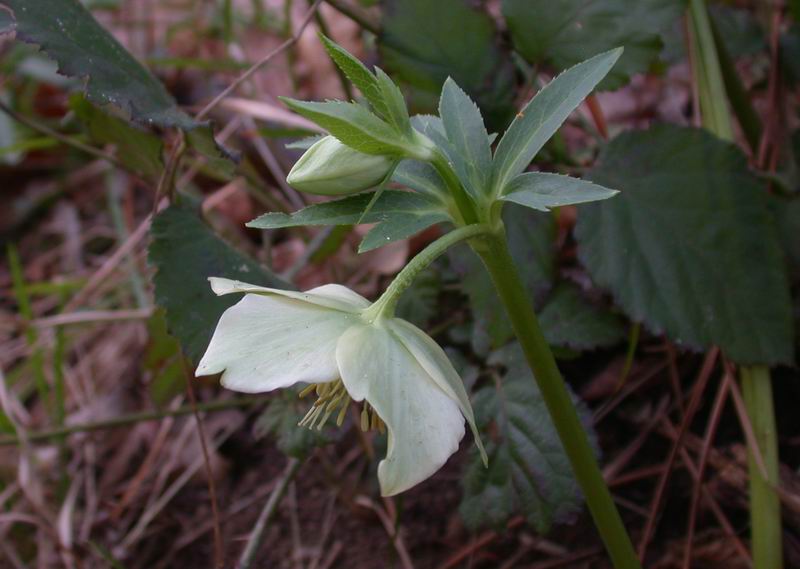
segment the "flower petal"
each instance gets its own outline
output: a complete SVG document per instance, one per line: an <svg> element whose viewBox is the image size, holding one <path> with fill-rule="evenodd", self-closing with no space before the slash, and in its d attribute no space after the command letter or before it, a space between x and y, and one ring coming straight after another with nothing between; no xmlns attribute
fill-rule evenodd
<svg viewBox="0 0 800 569"><path fill-rule="evenodd" d="M367 400L386 424L389 430L387 455L377 467L382 496L390 496L408 489L435 473L457 449L464 434L464 419L456 402L437 385L413 356L388 329L382 326L359 323L348 329L340 339L337 348L336 357L343 382L351 397L356 401Z"/></svg>
<svg viewBox="0 0 800 569"><path fill-rule="evenodd" d="M303 292L270 288L250 284L235 280L218 277L209 277L209 281L214 292L218 295L222 295L241 292L265 295L277 295L347 312L357 312L369 306L370 302L347 287L335 284L328 284Z"/></svg>
<svg viewBox="0 0 800 569"><path fill-rule="evenodd" d="M470 425L475 441L485 465L488 464L488 458L478 431L470 401L462 380L453 366L443 349L429 336L423 331L407 321L397 318L393 318L386 323L391 330L411 353L432 379L442 390L458 403L460 409Z"/></svg>
<svg viewBox="0 0 800 569"><path fill-rule="evenodd" d="M230 389L246 392L261 392L289 386L298 382L319 383L332 381L339 378L335 354L337 342L342 333L358 319L357 315L328 308L312 303L276 295L247 294L240 302L225 311L220 319L207 349L197 368L196 375L211 375L224 371L221 384Z"/></svg>

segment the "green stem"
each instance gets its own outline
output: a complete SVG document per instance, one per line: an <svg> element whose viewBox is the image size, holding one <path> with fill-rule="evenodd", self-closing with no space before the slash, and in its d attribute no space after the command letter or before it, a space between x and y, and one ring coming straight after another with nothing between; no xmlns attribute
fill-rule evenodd
<svg viewBox="0 0 800 569"><path fill-rule="evenodd" d="M779 481L779 466L777 440L771 380L769 370L765 365L740 368L743 396L758 448L748 450L748 462L751 511L751 531L753 566L757 569L779 569L783 568L781 517L780 499L776 491ZM760 451L768 478L764 478L755 454Z"/></svg>
<svg viewBox="0 0 800 569"><path fill-rule="evenodd" d="M371 322L382 317L392 317L398 301L403 292L412 284L417 275L439 256L444 253L447 249L460 242L481 235L490 233L488 226L481 224L474 224L460 227L446 234L430 244L413 258L397 275L378 300L365 310L363 317Z"/></svg>
<svg viewBox="0 0 800 569"><path fill-rule="evenodd" d="M489 272L516 333L571 464L573 472L584 494L587 504L613 564L616 569L641 569L640 563L600 470L593 451L550 348L543 334L528 296L506 244L505 235L495 233L474 246Z"/></svg>
<svg viewBox="0 0 800 569"><path fill-rule="evenodd" d="M751 546L753 553L753 568L758 569L781 569L783 565L780 503L775 489L778 482L778 455L770 372L766 366L741 366L740 373L744 396L749 416L767 470L765 479L754 457L758 449L749 449L750 510L751 522ZM731 119L727 106L728 96L715 43L713 31L704 0L691 0L689 13L690 47L698 89L704 127L722 139L733 142L734 138Z"/></svg>
<svg viewBox="0 0 800 569"><path fill-rule="evenodd" d="M471 199L464 189L455 173L442 153L438 149L435 153L431 163L443 180L448 188L457 205L459 212L463 218L464 225L466 225L478 223L478 217L473 203Z"/></svg>

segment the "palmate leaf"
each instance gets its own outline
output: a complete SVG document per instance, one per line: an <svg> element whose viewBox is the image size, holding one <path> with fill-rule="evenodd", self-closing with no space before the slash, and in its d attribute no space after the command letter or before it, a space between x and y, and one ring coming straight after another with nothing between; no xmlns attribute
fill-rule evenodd
<svg viewBox="0 0 800 569"><path fill-rule="evenodd" d="M660 33L669 29L684 12L687 0L560 0L556 2L548 0L503 0L502 9L510 31L515 48L529 61L536 64L549 63L559 70L567 68L595 54L622 45L626 50L619 62L600 85L600 89L614 89L626 83L630 75L646 71L657 60L662 48Z"/></svg>
<svg viewBox="0 0 800 569"><path fill-rule="evenodd" d="M478 198L489 191L489 179L491 175L492 156L487 132L478 107L469 97L452 79L448 78L443 86L439 106L439 114L448 139L453 148L450 157L461 182L470 194Z"/></svg>
<svg viewBox="0 0 800 569"><path fill-rule="evenodd" d="M628 316L680 343L701 349L717 344L732 360L744 364L790 363L793 359L793 329L787 273L780 248L774 219L768 214L764 184L748 171L746 156L735 146L718 139L703 130L664 125L647 131L624 133L609 144L589 176L592 181L622 190L614 199L581 207L576 230L580 257L599 286L607 287Z"/></svg>
<svg viewBox="0 0 800 569"><path fill-rule="evenodd" d="M536 95L517 116L500 141L494 156L492 184L496 196L503 193L507 183L524 171L534 157L559 128L565 120L611 69L622 53L622 48L617 48L594 57L576 65L564 72L539 91Z"/></svg>
<svg viewBox="0 0 800 569"><path fill-rule="evenodd" d="M590 182L568 176L550 173L536 172L522 173L515 178L506 186L505 193L500 199L542 211L548 211L555 207L590 202L606 199L620 193L616 190L612 190Z"/></svg>
<svg viewBox="0 0 800 569"><path fill-rule="evenodd" d="M585 350L613 346L625 338L625 327L622 318L615 314L589 303L581 294L575 285L565 283L559 285L550 295L540 314L540 323L548 343L552 346L581 350Z"/></svg>
<svg viewBox="0 0 800 569"><path fill-rule="evenodd" d="M215 296L208 282L208 277L215 276L239 280L256 285L287 289L292 287L253 260L239 252L223 241L192 211L185 207L173 205L159 213L154 220L151 231L152 237L148 252L148 263L157 269L154 279L156 303L165 309L169 331L180 341L186 355L195 363L199 360L206 348L217 323L223 311L240 300L240 295Z"/></svg>
<svg viewBox="0 0 800 569"><path fill-rule="evenodd" d="M486 469L475 451L463 479L464 492L460 512L470 530L485 526L500 528L515 514L521 514L540 533L546 533L553 523L566 522L574 516L580 507L582 499L569 462L546 407L518 344L513 344L491 354L489 364L502 366L507 369L502 381L479 390L473 397L473 406L479 427L483 431L489 455L489 465ZM595 439L587 410L577 401L580 415L593 443ZM489 428L493 422L495 429Z"/></svg>
<svg viewBox="0 0 800 569"><path fill-rule="evenodd" d="M407 147L406 142L399 133L360 104L339 101L309 102L280 97L282 101L291 109L326 129L344 144L363 153L381 155L403 155Z"/></svg>
<svg viewBox="0 0 800 569"><path fill-rule="evenodd" d="M363 216L364 211L375 196L375 192L367 192L309 206L291 214L277 213L267 213L248 223L248 227L263 229L272 229L311 225L349 225L359 223L378 223L366 236L358 249L361 253L413 235L434 224L451 221L450 217L441 201L429 195L395 190L385 190L375 201L370 210Z"/></svg>

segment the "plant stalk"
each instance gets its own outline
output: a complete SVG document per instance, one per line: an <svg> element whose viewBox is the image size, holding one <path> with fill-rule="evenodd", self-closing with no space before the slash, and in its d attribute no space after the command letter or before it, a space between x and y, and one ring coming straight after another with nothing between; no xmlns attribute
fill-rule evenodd
<svg viewBox="0 0 800 569"><path fill-rule="evenodd" d="M489 272L521 345L571 464L573 472L584 494L589 509L609 555L616 569L641 569L640 563L598 465L594 453L551 350L543 334L534 311L507 246L504 231L486 237L479 242L473 241L473 247L480 256Z"/></svg>
<svg viewBox="0 0 800 569"><path fill-rule="evenodd" d="M779 465L777 439L771 379L769 370L765 365L740 368L743 396L758 448L748 448L748 459L751 525L751 533L753 565L755 569L781 569L783 565L781 517L781 506L776 488L779 482ZM760 451L767 474L766 480L757 464L756 454Z"/></svg>
<svg viewBox="0 0 800 569"><path fill-rule="evenodd" d="M754 569L782 569L783 565L780 500L776 491L778 483L778 454L771 380L769 368L765 366L741 366L739 371L745 403L759 449L748 448L748 464L750 492L751 544ZM689 13L690 48L694 75L697 82L703 126L721 139L733 142L734 138L731 117L727 106L729 99L719 53L716 48L713 28L704 0L690 0ZM754 458L760 448L768 474L765 479ZM749 139L755 133L747 133L748 127L743 121L742 125Z"/></svg>

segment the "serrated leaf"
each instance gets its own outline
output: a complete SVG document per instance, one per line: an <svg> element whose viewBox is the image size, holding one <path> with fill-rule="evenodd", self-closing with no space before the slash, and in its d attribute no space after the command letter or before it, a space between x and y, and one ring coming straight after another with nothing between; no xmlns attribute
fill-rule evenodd
<svg viewBox="0 0 800 569"><path fill-rule="evenodd" d="M539 318L542 329L549 344L553 346L569 348L576 350L589 350L597 348L613 346L625 338L625 328L623 320L617 315L589 303L573 284L561 284L553 291L541 312Z"/></svg>
<svg viewBox="0 0 800 569"><path fill-rule="evenodd" d="M297 426L313 401L298 399L299 388L281 389L269 402L254 424L254 434L257 439L270 435L274 436L279 450L285 454L301 460L307 458L309 453L316 447L326 444L329 440L324 431Z"/></svg>
<svg viewBox="0 0 800 569"><path fill-rule="evenodd" d="M796 197L792 198L779 197L775 196L770 198L769 204L777 223L779 235L787 261L792 280L800 283L800 198Z"/></svg>
<svg viewBox="0 0 800 569"><path fill-rule="evenodd" d="M744 364L788 363L793 360L793 328L787 276L774 223L766 208L766 190L762 182L749 172L745 155L734 145L723 141L702 130L661 125L648 131L624 133L609 144L589 176L590 180L622 190L615 199L581 207L576 232L580 257L598 284L609 289L629 317L690 347L705 348L716 344L734 361Z"/></svg>
<svg viewBox="0 0 800 569"><path fill-rule="evenodd" d="M267 213L247 223L248 227L263 229L272 229L311 225L351 225L359 221L362 213L376 192L366 192L335 200L314 204L290 214L278 213ZM395 216L414 215L446 215L446 211L438 200L429 196L410 192L394 190L386 190L373 205L372 210L363 218L362 223L372 223L381 222Z"/></svg>
<svg viewBox="0 0 800 569"><path fill-rule="evenodd" d="M385 72L379 68L376 68L376 79L383 100L385 104L385 117L389 123L393 125L398 132L407 135L410 133L411 126L410 119L403 94L397 86Z"/></svg>
<svg viewBox="0 0 800 569"><path fill-rule="evenodd" d="M534 157L568 117L611 69L622 53L622 49L614 49L591 58L565 71L538 92L535 96L516 117L500 141L494 157L492 183L496 194L500 193L509 181L525 170Z"/></svg>
<svg viewBox="0 0 800 569"><path fill-rule="evenodd" d="M441 178L434 168L430 164L411 159L407 159L402 161L395 171L392 180L397 183L416 191L440 199L447 199L449 196L449 192Z"/></svg>
<svg viewBox="0 0 800 569"><path fill-rule="evenodd" d="M615 89L626 83L632 74L646 71L657 60L662 48L660 33L669 29L685 10L686 0L562 0L555 2L544 0L503 0L502 8L515 48L529 61L536 64L549 63L559 70L567 68L595 54L620 46L626 50L619 62L600 85L600 89Z"/></svg>
<svg viewBox="0 0 800 569"><path fill-rule="evenodd" d="M360 254L388 244L392 242L410 237L423 230L436 224L450 221L450 217L446 213L436 210L428 212L418 210L411 213L395 213L388 216L369 231L360 244L358 250Z"/></svg>
<svg viewBox="0 0 800 569"><path fill-rule="evenodd" d="M619 193L617 190L612 190L590 182L564 175L540 172L529 172L518 175L507 185L500 199L542 211L548 211L555 207L577 204L607 199Z"/></svg>
<svg viewBox="0 0 800 569"><path fill-rule="evenodd" d="M80 120L85 126L94 141L100 144L113 144L116 148L115 154L127 167L136 172L152 179L157 178L163 169L162 152L162 141L153 134L135 127L123 120L109 114L93 105L79 95L71 99L70 106Z"/></svg>
<svg viewBox="0 0 800 569"><path fill-rule="evenodd" d="M60 74L86 78L86 97L97 105L113 104L130 115L134 120L163 127L176 127L189 130L196 127L197 123L175 106L175 102L160 82L131 55L115 38L98 23L87 9L77 0L1 0L0 4L5 5L13 11L16 22L16 37L23 41L36 44L59 64Z"/></svg>
<svg viewBox="0 0 800 569"><path fill-rule="evenodd" d="M165 309L170 332L180 341L186 355L195 363L199 360L206 348L217 323L223 311L240 300L240 295L215 296L209 285L207 277L216 276L239 280L258 285L279 288L291 288L290 286L253 260L239 252L215 235L211 228L193 212L185 207L173 205L159 213L153 221L151 232L152 239L148 251L148 261L157 271L154 278L156 304Z"/></svg>
<svg viewBox="0 0 800 569"><path fill-rule="evenodd" d="M455 170L461 182L470 194L478 198L490 192L489 181L491 174L492 158L488 135L478 107L469 97L452 79L448 78L443 87L439 107L439 113L448 139L453 148L452 154Z"/></svg>
<svg viewBox="0 0 800 569"><path fill-rule="evenodd" d="M332 135L351 148L367 154L390 154L401 155L405 153L405 143L401 136L388 125L361 105L341 101L311 102L300 101L282 97L281 99L291 109L326 129Z"/></svg>
<svg viewBox="0 0 800 569"><path fill-rule="evenodd" d="M489 125L499 129L505 126L511 114L514 90L514 69L508 53L501 47L494 22L485 11L463 0L386 0L383 4L381 33L378 39L378 45L386 70L421 91L431 99L430 111L434 108L443 83L449 75L480 105Z"/></svg>
<svg viewBox="0 0 800 569"><path fill-rule="evenodd" d="M554 244L556 227L552 215L534 212L526 208L512 205L503 210L503 220L506 228L510 251L532 301L548 289L555 275L555 251ZM473 317L472 346L477 353L482 354L505 344L513 338L514 332L504 311L498 309L499 303L493 284L479 258L466 246L451 248L450 257L454 269L461 278L461 288L469 297Z"/></svg>
<svg viewBox="0 0 800 569"><path fill-rule="evenodd" d="M507 370L501 382L480 389L473 397L473 406L479 426L486 434L483 438L488 441L489 467L485 468L475 452L463 478L464 492L460 512L467 527L473 530L486 526L501 528L513 515L520 514L540 533L546 533L553 523L561 523L571 520L579 510L582 500L579 488L572 474L572 469L546 407L518 344L512 344L492 354L488 363L504 366ZM589 414L575 397L579 413L594 445L596 445ZM487 428L493 422L497 429Z"/></svg>
<svg viewBox="0 0 800 569"><path fill-rule="evenodd" d="M320 33L320 38L328 54L345 75L362 93L379 115L384 116L388 113L376 78L363 63L343 48Z"/></svg>

